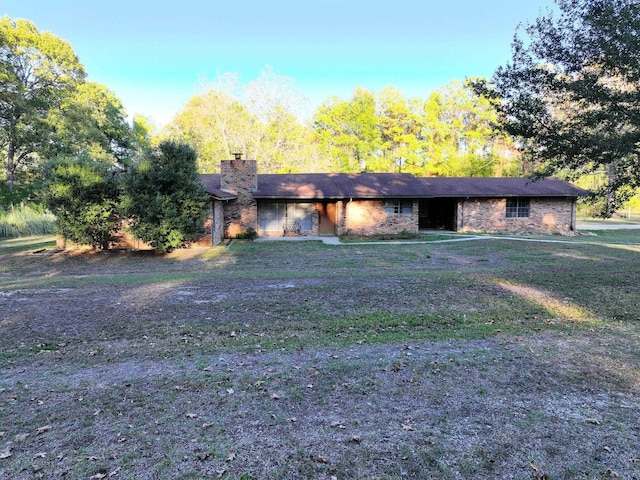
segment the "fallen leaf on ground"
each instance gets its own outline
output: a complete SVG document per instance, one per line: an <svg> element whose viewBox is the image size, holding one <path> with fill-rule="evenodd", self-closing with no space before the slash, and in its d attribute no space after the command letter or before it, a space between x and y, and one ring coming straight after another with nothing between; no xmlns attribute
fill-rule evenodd
<svg viewBox="0 0 640 480"><path fill-rule="evenodd" d="M46 425L42 427L36 429L36 434L41 434L51 430L52 428L52 426L50 425Z"/></svg>
<svg viewBox="0 0 640 480"><path fill-rule="evenodd" d="M531 468L533 477L536 480L547 480L550 478L546 474L540 471L537 467L530 463L529 467Z"/></svg>
<svg viewBox="0 0 640 480"><path fill-rule="evenodd" d="M198 417L198 415L194 413L187 413L186 416L187 417L191 419L199 418Z"/></svg>
<svg viewBox="0 0 640 480"><path fill-rule="evenodd" d="M319 462L317 463L322 463L326 464L330 463L328 459L325 457L321 455L316 455L312 457L314 461Z"/></svg>
<svg viewBox="0 0 640 480"><path fill-rule="evenodd" d="M14 439L16 442L20 442L24 441L29 437L29 433L25 433L23 434L17 434L14 438Z"/></svg>
<svg viewBox="0 0 640 480"><path fill-rule="evenodd" d="M40 453L35 454L33 458L45 458L47 454L45 453L47 452L38 452Z"/></svg>
<svg viewBox="0 0 640 480"><path fill-rule="evenodd" d="M595 418L589 418L588 417L587 422L595 425L601 425L600 421Z"/></svg>
<svg viewBox="0 0 640 480"><path fill-rule="evenodd" d="M0 451L0 459L5 459L11 457L12 455L10 451L11 447L7 446L5 449L1 450Z"/></svg>

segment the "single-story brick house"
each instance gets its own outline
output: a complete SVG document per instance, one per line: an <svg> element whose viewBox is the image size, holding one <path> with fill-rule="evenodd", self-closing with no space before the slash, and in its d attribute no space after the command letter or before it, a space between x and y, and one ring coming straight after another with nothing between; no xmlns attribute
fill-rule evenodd
<svg viewBox="0 0 640 480"><path fill-rule="evenodd" d="M208 230L213 244L219 243L224 237L234 237L252 227L260 236L282 236L286 234L311 235L337 235L349 232L364 234L378 233L417 232L423 229L439 229L459 232L516 233L550 233L569 234L575 230L576 199L587 192L569 183L552 178L535 181L525 178L478 178L416 177L410 174L361 173L357 174L257 174L257 161L238 159L221 161L221 174L205 174L201 177L211 201L211 214Z"/></svg>

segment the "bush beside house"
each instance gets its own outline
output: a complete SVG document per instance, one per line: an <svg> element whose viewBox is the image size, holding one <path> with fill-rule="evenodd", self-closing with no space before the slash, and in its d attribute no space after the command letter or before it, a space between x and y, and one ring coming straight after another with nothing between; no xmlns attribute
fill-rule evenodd
<svg viewBox="0 0 640 480"><path fill-rule="evenodd" d="M129 223L129 230L132 234L160 252L168 252L197 240L203 228L208 211L208 197L198 174L195 151L187 145L164 141L148 158L136 165L131 173L125 178L122 210Z"/></svg>
<svg viewBox="0 0 640 480"><path fill-rule="evenodd" d="M160 252L167 252L184 246L198 239L203 229L208 210L208 199L197 172L195 151L189 146L172 142L164 142L155 150L150 150L144 158L127 171L122 167L97 160L85 155L67 158L58 158L48 163L45 169L44 201L57 218L57 232L67 241L103 250L122 243L122 238L129 238L129 243L140 241Z"/></svg>

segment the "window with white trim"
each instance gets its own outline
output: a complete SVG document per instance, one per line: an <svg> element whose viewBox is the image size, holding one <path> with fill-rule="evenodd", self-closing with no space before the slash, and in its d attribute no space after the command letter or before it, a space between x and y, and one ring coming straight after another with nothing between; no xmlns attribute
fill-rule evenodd
<svg viewBox="0 0 640 480"><path fill-rule="evenodd" d="M406 215L411 215L413 212L413 200L386 200L385 203L385 211L387 215L399 215L397 214Z"/></svg>
<svg viewBox="0 0 640 480"><path fill-rule="evenodd" d="M506 204L506 218L528 218L530 215L530 200L521 198L516 198L512 199L507 199Z"/></svg>

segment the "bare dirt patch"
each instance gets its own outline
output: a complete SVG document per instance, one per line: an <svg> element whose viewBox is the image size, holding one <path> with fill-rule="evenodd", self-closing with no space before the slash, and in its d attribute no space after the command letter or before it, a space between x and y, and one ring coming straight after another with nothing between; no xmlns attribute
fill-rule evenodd
<svg viewBox="0 0 640 480"><path fill-rule="evenodd" d="M87 479L116 478L156 479L195 478L271 479L424 478L640 478L640 424L637 414L640 403L640 311L634 274L640 263L637 252L590 246L526 246L503 243L490 245L351 246L344 250L319 245L243 244L232 250L183 252L169 256L32 254L17 253L1 256L0 336L0 478L50 478ZM520 294L528 288L543 291L565 305L579 306L589 313L572 319L560 309ZM586 292L587 278L598 271L597 289ZM498 286L500 281L518 286L512 291ZM615 298L615 305L600 305L602 298Z"/></svg>

